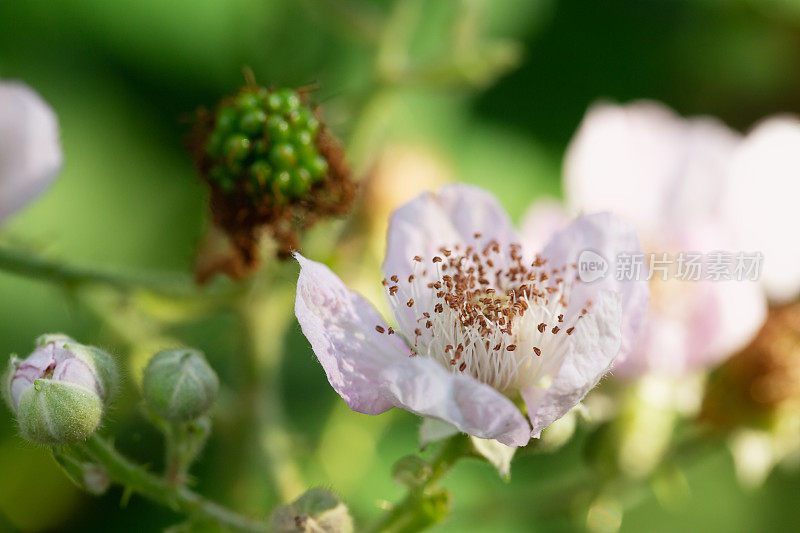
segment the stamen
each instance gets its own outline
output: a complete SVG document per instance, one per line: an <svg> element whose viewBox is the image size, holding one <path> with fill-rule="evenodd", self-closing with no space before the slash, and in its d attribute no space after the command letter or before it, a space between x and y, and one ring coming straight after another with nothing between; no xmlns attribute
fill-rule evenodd
<svg viewBox="0 0 800 533"><path fill-rule="evenodd" d="M496 240L463 248L459 246L443 247L430 260L435 266L431 274L421 266L426 262L423 256L415 255L411 262L414 268L401 285L398 276L390 276L391 284L385 280L391 304L404 312L397 314L407 338L413 337L411 356L422 355L438 361L447 368L468 374L500 391L515 390L538 382L559 367L557 362L569 351L565 335L559 335L564 324L568 336L573 332L578 319L587 313L591 305L587 301L581 315L565 319L570 290L577 267L545 269L547 261L537 256L531 264L524 263L520 245L501 246ZM375 329L383 334L383 326Z"/></svg>

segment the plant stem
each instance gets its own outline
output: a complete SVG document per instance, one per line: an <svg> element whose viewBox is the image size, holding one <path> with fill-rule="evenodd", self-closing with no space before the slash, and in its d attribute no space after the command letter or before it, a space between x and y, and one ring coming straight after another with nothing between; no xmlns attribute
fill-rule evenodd
<svg viewBox="0 0 800 533"><path fill-rule="evenodd" d="M264 463L275 490L282 502L292 500L303 492L304 486L291 449L291 438L287 430L283 402L280 392L279 374L282 362L286 331L291 323L291 315L293 291L277 288L277 283L270 294L255 298L243 304L240 315L242 323L248 376L245 393L246 397L245 410L248 417L247 424L252 430L251 437L258 448L258 455ZM258 469L248 468L250 476L259 475Z"/></svg>
<svg viewBox="0 0 800 533"><path fill-rule="evenodd" d="M211 423L207 416L194 421L181 423L171 422L166 422L161 425L166 441L166 461L165 478L170 485L177 486L185 485L189 479L189 471L192 465L202 450L210 433Z"/></svg>
<svg viewBox="0 0 800 533"><path fill-rule="evenodd" d="M61 262L50 260L24 252L0 246L0 270L12 274L69 288L88 286L105 286L120 292L127 292L142 290L167 297L176 298L208 298L211 293L198 291L189 278L174 274L162 274L156 277L107 271L94 268L62 264Z"/></svg>
<svg viewBox="0 0 800 533"><path fill-rule="evenodd" d="M423 484L413 488L409 492L401 502L394 506L377 522L366 530L371 533L386 532L416 531L422 528L432 526L445 516L422 516L424 512L422 506L424 499L436 486L438 482L453 466L460 459L471 454L470 441L466 435L458 434L445 441L438 453L430 463L432 470L431 474Z"/></svg>
<svg viewBox="0 0 800 533"><path fill-rule="evenodd" d="M92 458L105 468L112 480L153 501L171 508L190 517L212 522L222 527L239 531L254 532L269 531L268 523L246 517L208 500L186 488L171 486L163 480L149 473L123 456L109 443L97 435L93 435L84 444L85 450Z"/></svg>

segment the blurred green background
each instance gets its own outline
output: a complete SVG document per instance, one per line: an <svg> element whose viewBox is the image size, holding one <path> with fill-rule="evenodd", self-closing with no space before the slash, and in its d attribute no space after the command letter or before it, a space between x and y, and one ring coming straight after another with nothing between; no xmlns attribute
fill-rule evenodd
<svg viewBox="0 0 800 533"><path fill-rule="evenodd" d="M314 98L324 103L331 127L348 142L359 169L368 164L376 146L413 143L433 149L458 179L482 185L495 192L516 218L534 197L558 194L562 153L588 105L598 99L658 98L684 114L709 113L742 130L766 114L800 111L800 0L619 0L604 2L567 0L403 1L414 22L404 36L412 64L436 64L460 53L450 40L464 6L484 4L479 18L481 40L501 44L500 58L521 53L518 63L496 79L489 75L466 81L435 76L416 84L413 80L377 81L374 38L386 38L382 21L403 15L389 1L143 0L1 0L0 5L0 78L20 78L38 90L59 114L66 162L61 179L42 200L8 222L2 230L7 238L81 264L188 271L204 224L205 194L182 143L188 128L185 118L199 106L210 106L243 83L241 67L248 64L262 84L319 86ZM349 412L328 383L296 325L291 328L281 379L288 423L307 483L338 490L362 524L379 513L376 501L397 499L404 491L390 480L391 463L416 449L417 418L400 411L373 418ZM180 517L135 497L122 509L118 489L97 500L75 490L43 451L17 438L10 415L0 416L0 531L158 530L175 523ZM775 472L760 491L744 491L736 483L730 458L722 447L686 471L691 498L663 506L646 486L622 522L622 531L673 531L683 528L710 531L785 530L800 522L800 476ZM454 494L455 510L439 531L552 531L577 529L581 518L548 514L553 488L582 472L581 431L570 445L556 454L517 458L508 484L487 465L467 460L445 482ZM75 296L53 287L0 273L0 354L28 351L36 335L60 329L83 341L113 346L118 342L112 329ZM241 347L232 316L224 313L173 330L185 342L205 350L230 392L247 379L236 359ZM134 377L127 377L127 392L107 422L120 448L141 461L158 467L162 448L157 433L138 416ZM225 457L226 409L236 408L222 396L218 427L196 471L199 491L238 507L235 458ZM265 512L278 502L268 493L260 504ZM377 266L369 272L378 281Z"/></svg>

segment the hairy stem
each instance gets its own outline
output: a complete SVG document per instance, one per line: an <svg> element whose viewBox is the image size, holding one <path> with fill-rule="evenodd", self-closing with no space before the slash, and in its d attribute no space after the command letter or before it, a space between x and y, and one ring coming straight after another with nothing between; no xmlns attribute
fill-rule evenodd
<svg viewBox="0 0 800 533"><path fill-rule="evenodd" d="M104 467L113 481L142 496L195 519L212 522L223 528L248 532L261 532L270 530L267 523L249 518L208 500L186 488L173 486L160 478L155 476L129 460L121 454L109 443L95 434L84 443L85 452Z"/></svg>

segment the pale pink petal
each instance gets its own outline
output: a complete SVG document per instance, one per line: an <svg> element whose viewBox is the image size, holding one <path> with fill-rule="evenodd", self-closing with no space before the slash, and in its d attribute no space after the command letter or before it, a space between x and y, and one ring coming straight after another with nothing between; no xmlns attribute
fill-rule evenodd
<svg viewBox="0 0 800 533"><path fill-rule="evenodd" d="M719 121L706 117L683 119L661 103L642 101L626 105L596 104L589 109L567 152L564 169L565 190L568 203L574 210L591 211L609 210L634 222L639 230L648 233L658 231L660 227L697 212L712 214L718 209L719 189L723 182L731 155L739 142L739 136Z"/></svg>
<svg viewBox="0 0 800 533"><path fill-rule="evenodd" d="M651 282L650 304L644 326L631 353L627 358L618 360L614 368L614 376L634 379L646 373L674 376L681 376L693 371L712 367L745 346L762 325L766 314L766 300L758 282L743 280L714 281L705 279L705 274L698 275L695 279L676 279L677 268L667 280L661 280L657 272ZM715 251L724 250L735 260L732 243L726 227L715 227L714 220L706 223L667 230L661 236L675 263L680 262L680 254L696 254L709 261ZM701 272L707 272L707 263Z"/></svg>
<svg viewBox="0 0 800 533"><path fill-rule="evenodd" d="M586 306L589 301L594 301L600 291L611 290L620 293L622 305L622 341L619 358L624 358L631 350L637 336L647 309L649 297L649 288L645 274L638 279L630 280L617 274L622 267L621 254L643 257L643 252L634 228L628 223L609 213L598 213L577 218L568 226L554 235L542 252L542 257L548 260L548 267L560 267L567 264L577 264L579 269L583 266L580 262L581 254L587 250L600 256L608 265L605 277L586 283L577 278L572 287L569 304L570 315L576 313Z"/></svg>
<svg viewBox="0 0 800 533"><path fill-rule="evenodd" d="M383 375L386 385L387 395L393 396L397 406L422 416L434 417L452 424L461 431L480 438L494 439L509 446L524 446L530 438L530 425L517 407L507 398L488 385L481 383L469 376L449 371L432 359L417 356L398 363L384 371Z"/></svg>
<svg viewBox="0 0 800 533"><path fill-rule="evenodd" d="M733 281L713 282L712 294L714 301L714 309L718 318L718 327L717 334L712 343L707 347L707 358L692 361L692 368L702 368L719 363L750 343L765 321L767 314L767 302L763 291L757 282L749 281Z"/></svg>
<svg viewBox="0 0 800 533"><path fill-rule="evenodd" d="M676 157L681 151L683 128L679 117L666 107L654 102L638 102L624 106L602 103L593 105L587 112L566 153L564 167L565 196L572 210L589 212L608 210L631 220L640 228L651 228L659 225L666 188L673 179Z"/></svg>
<svg viewBox="0 0 800 533"><path fill-rule="evenodd" d="M348 289L328 267L295 254L301 268L298 281L295 312L302 329L324 369L331 385L353 410L372 415L386 411L394 405L393 399L384 395L381 384L380 375L389 365L408 359L410 350L397 335L382 334L375 330L378 325L388 331L388 326L373 306L357 293Z"/></svg>
<svg viewBox="0 0 800 533"><path fill-rule="evenodd" d="M742 247L747 251L761 251L764 256L761 280L770 298L780 302L787 301L797 296L800 291L800 249L795 230L800 224L800 210L797 205L800 194L800 121L791 117L779 117L769 119L757 126L746 138L733 161L725 200L726 214L730 224L736 229Z"/></svg>
<svg viewBox="0 0 800 533"><path fill-rule="evenodd" d="M526 255L535 254L542 250L552 236L558 231L564 228L571 222L572 218L568 213L562 202L552 198L537 199L527 210L520 225L520 238Z"/></svg>
<svg viewBox="0 0 800 533"><path fill-rule="evenodd" d="M534 385L520 392L526 403L533 427L532 436L538 438L542 430L577 405L610 369L619 351L621 341L622 309L620 294L609 291L603 291L598 294L592 311L579 320L570 339L570 346L550 384Z"/></svg>
<svg viewBox="0 0 800 533"><path fill-rule="evenodd" d="M298 320L316 355L325 370L331 384L353 410L368 414L378 414L396 406L423 416L433 417L449 422L464 432L484 438L495 438L511 446L525 445L529 437L529 424L510 400L490 387L464 375L452 373L433 360L419 356L409 357L410 350L398 336L377 333L375 326L388 327L372 306L360 296L347 288L327 267L296 254L301 266L295 309Z"/></svg>
<svg viewBox="0 0 800 533"><path fill-rule="evenodd" d="M53 181L61 167L62 157L56 116L52 110L36 92L23 84L16 82L0 82L0 221L27 204L42 193Z"/></svg>
<svg viewBox="0 0 800 533"><path fill-rule="evenodd" d="M698 117L685 120L685 129L682 153L676 155L674 174L675 178L666 188L664 205L666 225L671 226L692 224L696 220L718 220L722 212L721 191L724 189L734 153L740 145L742 137L718 120L710 117Z"/></svg>
<svg viewBox="0 0 800 533"><path fill-rule="evenodd" d="M441 248L476 246L485 247L486 243L496 239L502 246L518 242L518 237L507 215L494 196L479 188L468 185L454 185L444 187L437 193L429 192L421 194L395 211L390 220L387 238L387 247L383 270L387 278L397 275L400 280L407 280L413 273L417 278L435 280L436 271L432 262L433 257L441 254ZM400 305L393 308L400 326L409 336L417 326L415 310ZM429 307L432 291L417 295L403 294L401 289L401 300L406 301L413 296L416 300L416 307L425 309ZM414 261L415 255L423 258L422 264Z"/></svg>

